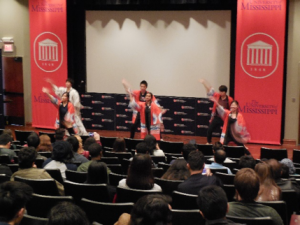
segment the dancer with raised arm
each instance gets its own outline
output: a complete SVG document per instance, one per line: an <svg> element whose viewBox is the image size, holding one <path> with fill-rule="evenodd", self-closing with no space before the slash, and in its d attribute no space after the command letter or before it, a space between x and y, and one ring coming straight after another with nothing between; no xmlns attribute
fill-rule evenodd
<svg viewBox="0 0 300 225"><path fill-rule="evenodd" d="M130 103L129 106L140 114L141 132L141 138L144 139L147 134L149 134L153 135L156 139L156 140L160 140L160 125L162 122L161 116L162 116L161 108L155 103L153 101L153 95L151 92L147 92L145 96L145 102L136 102L131 92L129 92L130 99Z"/></svg>
<svg viewBox="0 0 300 225"><path fill-rule="evenodd" d="M47 94L51 101L56 107L58 111L55 124L55 128L66 128L70 135L77 133L78 133L78 130L75 121L75 111L73 106L71 102L69 102L69 93L65 92L62 96L61 100L59 100L50 94L49 89L43 87L42 90L45 94Z"/></svg>
<svg viewBox="0 0 300 225"><path fill-rule="evenodd" d="M148 83L144 80L140 82L140 90L131 90L129 83L124 79L122 81L123 87L124 85L125 91L129 94L131 94L135 102L138 104L146 101L146 97L147 93L150 93L147 90ZM137 128L141 122L140 115L139 111L135 110L135 108L133 108L133 112L132 125L130 131L130 138L134 139L135 132ZM152 97L151 101L159 107L161 107L160 106L155 97L151 92ZM160 129L163 130L163 123L160 124ZM162 110L163 114L165 111L166 110Z"/></svg>
<svg viewBox="0 0 300 225"><path fill-rule="evenodd" d="M81 105L80 101L80 97L78 92L72 87L74 83L73 79L69 78L66 81L66 87L57 87L50 78L45 80L50 84L51 84L53 90L57 96L57 97L62 98L62 95L67 92L68 94L69 92L70 99L69 99L72 104L73 104L75 111L75 122L77 126L79 135L88 135L88 134L83 124L81 119L81 115L80 111L83 106Z"/></svg>
<svg viewBox="0 0 300 225"><path fill-rule="evenodd" d="M199 81L203 84L206 89L207 95L209 97L213 97L218 100L216 101L218 102L213 105L212 113L208 130L207 135L207 144L211 144L212 140L212 134L214 130L218 127L224 126L223 125L223 121L218 112L216 109L217 107L217 103L221 105L223 108L229 110L231 104L233 100L231 97L226 94L227 92L227 88L224 84L219 87L219 92L215 92L211 85L204 79L200 79Z"/></svg>

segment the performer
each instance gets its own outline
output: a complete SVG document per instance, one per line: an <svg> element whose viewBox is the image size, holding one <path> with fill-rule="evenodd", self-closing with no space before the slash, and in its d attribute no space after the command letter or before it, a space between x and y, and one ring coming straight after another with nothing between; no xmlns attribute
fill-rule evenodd
<svg viewBox="0 0 300 225"><path fill-rule="evenodd" d="M211 118L209 122L210 122L207 134L207 144L211 144L212 136L213 131L218 127L224 126L223 125L223 121L218 112L216 109L217 105L217 103L221 105L225 109L229 110L229 106L230 106L233 100L230 96L227 96L227 88L224 84L219 87L219 93L215 92L213 88L211 86L206 80L202 79L199 79L200 83L202 83L206 89L208 98L209 97L213 97L218 100L216 104L216 102L214 103Z"/></svg>
<svg viewBox="0 0 300 225"><path fill-rule="evenodd" d="M50 83L53 89L53 90L58 97L61 98L64 93L67 92L68 92L70 97L70 101L73 105L75 109L75 121L78 128L78 135L88 135L88 134L82 122L81 117L80 108L81 110L82 106L80 102L80 97L78 91L73 88L72 87L74 83L73 79L69 78L66 81L66 87L57 87L50 79L46 79L47 82Z"/></svg>
<svg viewBox="0 0 300 225"><path fill-rule="evenodd" d="M241 113L238 112L238 109L239 105L237 101L233 100L230 106L230 110L224 109L223 106L218 103L218 99L214 98L216 97L211 97L210 99L215 102L217 106L216 108L220 117L224 122L224 123L220 140L221 143L225 145L232 141L233 142L239 146L244 146L245 142L246 144L250 138L250 136L246 128L246 124L244 119Z"/></svg>
<svg viewBox="0 0 300 225"><path fill-rule="evenodd" d="M58 111L55 124L55 128L66 128L70 135L77 133L78 133L78 130L75 121L75 111L73 106L71 102L69 102L69 93L67 92L63 93L62 96L61 100L56 99L56 98L49 93L49 89L42 87L42 91L47 94L51 101L58 109Z"/></svg>
<svg viewBox="0 0 300 225"><path fill-rule="evenodd" d="M124 79L122 81L123 87L124 85L125 91L129 94L131 94L134 99L136 103L145 102L145 100L147 93L150 93L146 90L148 85L146 81L144 80L140 82L140 90L138 90L132 91L128 82ZM133 139L135 134L135 132L140 123L141 123L140 114L138 111L133 108L133 114L132 123L133 123L130 130L130 138ZM152 95L152 102L156 104L159 108L160 106L156 99L154 95ZM163 129L163 123L161 123L160 128L162 131ZM163 113L165 112L164 110Z"/></svg>
<svg viewBox="0 0 300 225"><path fill-rule="evenodd" d="M131 93L130 91L129 93L130 98L130 102L129 106L135 110L139 112L140 116L141 126L141 138L144 139L147 134L149 134L153 135L156 139L156 140L160 140L160 125L162 122L161 116L162 116L161 108L156 104L153 101L153 95L151 92L147 92L145 96L145 102L136 102L135 99Z"/></svg>

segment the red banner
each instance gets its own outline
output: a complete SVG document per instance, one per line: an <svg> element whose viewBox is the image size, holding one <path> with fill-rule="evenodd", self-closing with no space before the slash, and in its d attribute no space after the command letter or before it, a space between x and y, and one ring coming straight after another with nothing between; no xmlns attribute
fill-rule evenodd
<svg viewBox="0 0 300 225"><path fill-rule="evenodd" d="M286 10L286 1L268 1L246 0L238 0L237 17L236 59L235 78L235 99L240 103L240 112L244 115L251 138L251 143L280 144L282 111L283 83L285 36Z"/></svg>
<svg viewBox="0 0 300 225"><path fill-rule="evenodd" d="M31 74L32 108L32 126L46 128L54 128L55 118L58 110L51 104L49 99L42 91L42 87L46 87L51 88L49 84L44 80L49 77L57 86L64 86L67 75L67 45L66 0L29 0L30 28L31 60Z"/></svg>

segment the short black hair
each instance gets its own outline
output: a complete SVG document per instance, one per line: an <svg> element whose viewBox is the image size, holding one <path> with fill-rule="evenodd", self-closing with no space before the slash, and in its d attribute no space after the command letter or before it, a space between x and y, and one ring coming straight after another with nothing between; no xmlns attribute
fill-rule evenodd
<svg viewBox="0 0 300 225"><path fill-rule="evenodd" d="M68 141L72 146L73 153L74 152L76 153L77 152L79 147L79 143L78 139L74 136L70 136L66 139L67 143Z"/></svg>
<svg viewBox="0 0 300 225"><path fill-rule="evenodd" d="M228 88L226 87L228 86L222 85L219 87L219 91L222 92L228 93L227 92Z"/></svg>
<svg viewBox="0 0 300 225"><path fill-rule="evenodd" d="M188 158L189 153L192 151L198 150L197 149L197 147L193 144L187 143L189 144L184 144L182 151L182 154L185 160L189 159Z"/></svg>
<svg viewBox="0 0 300 225"><path fill-rule="evenodd" d="M83 149L88 150L89 146L92 144L96 143L96 141L94 137L88 137L84 142Z"/></svg>
<svg viewBox="0 0 300 225"><path fill-rule="evenodd" d="M38 134L34 132L32 132L27 138L27 143L28 147L34 147L35 149L39 146L40 142L40 140Z"/></svg>
<svg viewBox="0 0 300 225"><path fill-rule="evenodd" d="M197 201L199 209L203 214L204 218L208 220L215 220L225 218L227 210L227 197L225 192L221 187L213 185L212 185L204 187L200 190L198 196Z"/></svg>
<svg viewBox="0 0 300 225"><path fill-rule="evenodd" d="M90 224L85 212L78 206L73 203L69 202L62 202L60 203L59 203L51 209L51 210L48 217L49 221L48 221L47 225L59 225L63 224L82 225L88 225Z"/></svg>
<svg viewBox="0 0 300 225"><path fill-rule="evenodd" d="M156 148L157 141L155 137L153 135L149 135L148 133L144 139L144 141L148 147L149 150L148 150L151 155L153 154L153 150L157 149Z"/></svg>
<svg viewBox="0 0 300 225"><path fill-rule="evenodd" d="M65 135L65 129L63 128L59 128L55 130L55 140L63 140L63 139Z"/></svg>
<svg viewBox="0 0 300 225"><path fill-rule="evenodd" d="M191 170L195 171L197 170L201 170L203 168L204 162L204 156L202 152L200 151L193 151L189 153L188 157L187 162L189 165Z"/></svg>
<svg viewBox="0 0 300 225"><path fill-rule="evenodd" d="M27 203L31 198L33 192L32 188L28 185L24 183L15 181L8 181L6 182L1 184L0 187L0 221L6 222L7 223L13 220L18 212L20 211L20 209L24 208Z"/></svg>
<svg viewBox="0 0 300 225"><path fill-rule="evenodd" d="M239 169L245 168L249 168L254 169L256 164L256 162L254 158L252 156L248 155L247 156L243 156L240 158L239 165Z"/></svg>
<svg viewBox="0 0 300 225"><path fill-rule="evenodd" d="M149 149L148 145L144 142L141 142L137 144L136 147L136 153L139 154L145 154L149 153Z"/></svg>
<svg viewBox="0 0 300 225"><path fill-rule="evenodd" d="M147 88L148 86L148 85L147 81L143 80L140 82L140 85L144 84Z"/></svg>
<svg viewBox="0 0 300 225"><path fill-rule="evenodd" d="M212 147L212 148L214 151L222 149L223 151L224 149L224 148L223 144L219 142L215 142L213 146Z"/></svg>
<svg viewBox="0 0 300 225"><path fill-rule="evenodd" d="M108 180L107 171L107 167L105 163L103 162L96 161L92 161L88 168L87 178L86 183L91 184L107 184Z"/></svg>
<svg viewBox="0 0 300 225"><path fill-rule="evenodd" d="M98 144L98 143L95 143L91 144L87 150L89 151L91 158L94 158L100 155L101 155L102 149L101 145Z"/></svg>
<svg viewBox="0 0 300 225"><path fill-rule="evenodd" d="M12 139L10 135L8 134L1 134L0 137L0 145L6 145L10 142L12 142Z"/></svg>
<svg viewBox="0 0 300 225"><path fill-rule="evenodd" d="M72 161L73 155L72 146L69 142L63 141L58 141L54 142L53 146L52 159L57 161L65 163L69 163Z"/></svg>
<svg viewBox="0 0 300 225"><path fill-rule="evenodd" d="M28 148L22 148L19 153L18 155L19 163L19 167L23 169L27 168L31 168L37 157L37 153L35 149L36 148L30 147L26 147Z"/></svg>
<svg viewBox="0 0 300 225"><path fill-rule="evenodd" d="M71 78L67 78L66 81L67 82L71 83L72 87L74 84L74 80Z"/></svg>
<svg viewBox="0 0 300 225"><path fill-rule="evenodd" d="M225 151L220 149L220 150L215 151L215 154L214 155L216 163L221 164L223 164L226 158L226 153Z"/></svg>

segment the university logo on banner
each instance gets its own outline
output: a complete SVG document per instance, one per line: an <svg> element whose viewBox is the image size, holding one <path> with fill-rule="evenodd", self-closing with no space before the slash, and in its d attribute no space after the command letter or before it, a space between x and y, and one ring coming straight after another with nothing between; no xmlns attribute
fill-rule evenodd
<svg viewBox="0 0 300 225"><path fill-rule="evenodd" d="M54 72L58 70L61 66L63 62L63 45L61 39L55 34L51 32L43 32L36 37L34 41L33 51L34 55L34 60L37 66L38 67L42 70L46 72Z"/></svg>
<svg viewBox="0 0 300 225"><path fill-rule="evenodd" d="M255 33L248 36L243 42L241 48L241 66L244 72L251 77L258 79L265 78L271 76L275 72L278 67L279 53L279 48L278 44L275 39L271 36L265 33Z"/></svg>

